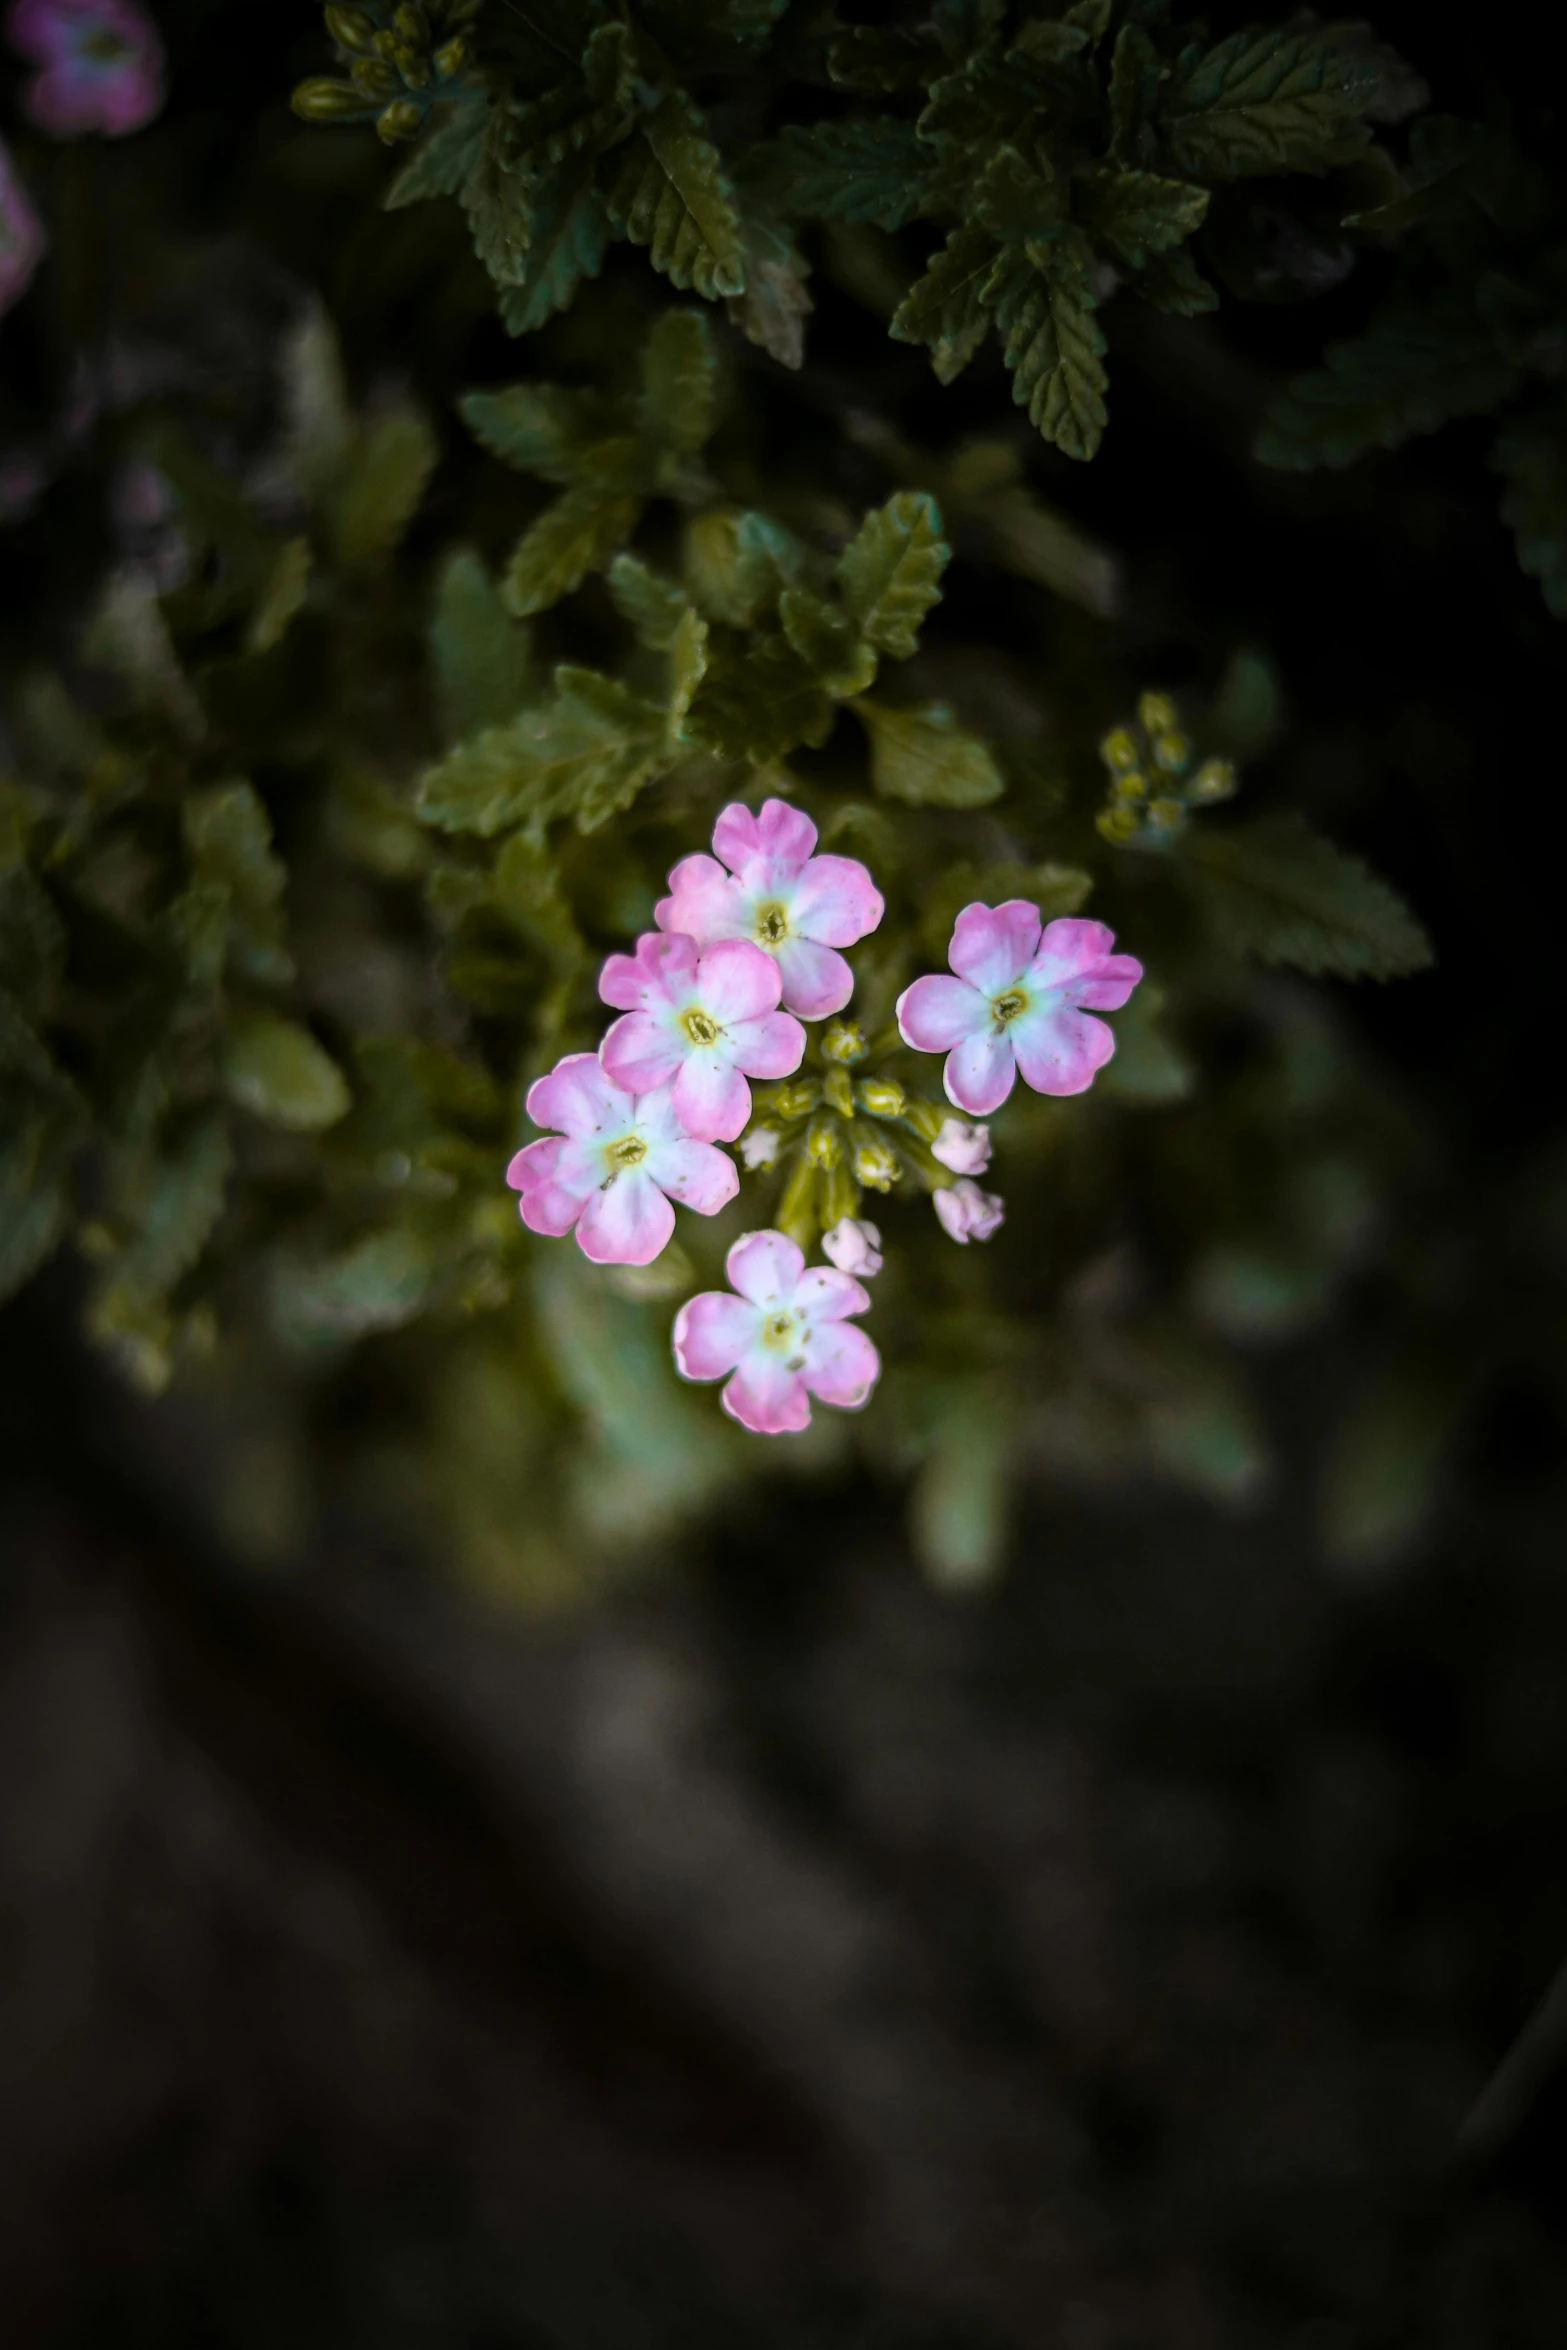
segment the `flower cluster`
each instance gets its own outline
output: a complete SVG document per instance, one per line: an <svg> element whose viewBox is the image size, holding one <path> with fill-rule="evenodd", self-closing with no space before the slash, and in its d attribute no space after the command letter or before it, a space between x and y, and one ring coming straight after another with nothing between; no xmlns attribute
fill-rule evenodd
<svg viewBox="0 0 1567 2350"><path fill-rule="evenodd" d="M6 28L10 45L40 68L24 94L25 109L38 128L61 140L94 132L118 138L139 131L161 111L166 93L163 47L157 29L137 0L14 0Z"/></svg>
<svg viewBox="0 0 1567 2350"><path fill-rule="evenodd" d="M326 25L348 69L348 78L314 77L296 86L291 101L294 112L308 122L343 122L375 117L378 134L388 146L417 137L435 100L460 82L471 61L471 28L481 0L372 0L364 7L347 0L326 0Z"/></svg>
<svg viewBox="0 0 1567 2350"><path fill-rule="evenodd" d="M518 1151L507 1172L530 1230L575 1238L594 1263L649 1264L670 1240L675 1202L711 1216L737 1195L740 1174L719 1145L737 1143L746 1169L778 1179L777 1229L749 1232L728 1252L729 1289L688 1299L673 1325L676 1365L689 1380L724 1379L723 1407L749 1430L776 1434L808 1426L811 1397L852 1410L867 1401L881 1367L872 1341L848 1323L871 1304L862 1282L882 1269L882 1230L858 1214L864 1187L887 1193L908 1175L930 1192L941 1227L958 1244L988 1239L1003 1221L1003 1201L978 1185L993 1153L986 1117L1007 1099L1019 1071L1035 1091L1081 1093L1115 1050L1113 1034L1094 1013L1124 1005L1143 972L1097 921L1042 918L1027 901L964 908L949 946L951 974L920 977L898 999L890 1044L945 1054L944 1091L961 1116L866 1065L873 1048L856 1022L841 1018L855 980L842 951L877 928L885 905L864 865L816 851L817 829L798 809L774 798L756 812L734 804L717 819L712 854L684 858L633 953L609 955L599 977L600 998L618 1013L595 1054L570 1054L528 1092L528 1116L551 1133ZM806 1252L818 1237L829 1267L806 1267ZM802 1023L828 1022L814 1039Z"/></svg>
<svg viewBox="0 0 1567 2350"><path fill-rule="evenodd" d="M1190 808L1229 799L1238 786L1231 761L1213 756L1195 764L1192 744L1180 725L1174 702L1163 693L1145 693L1139 701L1136 727L1117 727L1104 737L1098 749L1109 776L1106 804L1095 821L1102 836L1117 845L1165 846L1185 828Z"/></svg>

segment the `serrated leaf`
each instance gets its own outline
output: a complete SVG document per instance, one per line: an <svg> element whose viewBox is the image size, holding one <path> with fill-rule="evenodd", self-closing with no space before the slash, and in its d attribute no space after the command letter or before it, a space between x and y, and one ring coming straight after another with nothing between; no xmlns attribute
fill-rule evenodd
<svg viewBox="0 0 1567 2350"><path fill-rule="evenodd" d="M1185 247L1152 257L1132 282L1133 290L1150 305L1169 315L1192 316L1205 314L1218 308L1218 291L1201 274Z"/></svg>
<svg viewBox="0 0 1567 2350"><path fill-rule="evenodd" d="M935 372L942 383L950 383L975 354L991 322L986 297L997 254L995 239L985 229L966 222L954 230L896 309L887 329L892 339L930 345Z"/></svg>
<svg viewBox="0 0 1567 2350"><path fill-rule="evenodd" d="M516 167L535 181L580 153L596 156L626 134L637 84L637 59L634 39L628 25L612 21L598 25L588 37L579 76L512 110L511 137Z"/></svg>
<svg viewBox="0 0 1567 2350"><path fill-rule="evenodd" d="M1549 410L1524 417L1504 428L1491 452L1490 464L1507 479L1501 503L1501 518L1514 533L1518 560L1525 573L1539 580L1547 607L1556 618L1567 619L1567 417Z"/></svg>
<svg viewBox="0 0 1567 2350"><path fill-rule="evenodd" d="M395 550L421 500L440 453L427 418L416 408L399 408L383 416L365 432L351 464L333 492L329 507L329 521L337 559L348 570L370 571L380 568Z"/></svg>
<svg viewBox="0 0 1567 2350"><path fill-rule="evenodd" d="M371 1234L336 1256L312 1262L285 1259L274 1269L271 1309L282 1336L296 1345L347 1339L403 1326L420 1313L437 1281L437 1269L427 1237L404 1227Z"/></svg>
<svg viewBox="0 0 1567 2350"><path fill-rule="evenodd" d="M495 103L484 125L474 159L460 192L478 258L499 287L517 285L524 274L533 233L532 177L518 166L513 109L503 103Z"/></svg>
<svg viewBox="0 0 1567 2350"><path fill-rule="evenodd" d="M460 745L422 777L417 804L422 820L442 829L488 836L524 822L536 830L561 817L573 816L586 831L628 800L652 772L664 749L665 712L594 672L562 666L556 673L556 693L550 702Z"/></svg>
<svg viewBox="0 0 1567 2350"><path fill-rule="evenodd" d="M282 542L253 612L246 637L246 650L253 655L265 654L279 644L307 599L312 565L310 542L302 536Z"/></svg>
<svg viewBox="0 0 1567 2350"><path fill-rule="evenodd" d="M1202 222L1210 201L1209 192L1190 183L1166 179L1144 171L1114 171L1094 167L1074 182L1080 224L1125 267L1141 271L1153 255L1163 254L1182 244Z"/></svg>
<svg viewBox="0 0 1567 2350"><path fill-rule="evenodd" d="M1158 101L1162 69L1160 55L1144 29L1128 22L1119 30L1112 54L1109 94L1111 129L1111 156L1124 168L1134 168L1147 160L1152 143L1149 125Z"/></svg>
<svg viewBox="0 0 1567 2350"><path fill-rule="evenodd" d="M510 610L521 618L543 611L574 590L589 572L604 569L636 525L642 502L637 496L607 496L593 489L569 489L531 525L512 553L503 590Z"/></svg>
<svg viewBox="0 0 1567 2350"><path fill-rule="evenodd" d="M638 557L623 553L616 558L609 571L609 588L618 610L632 627L641 643L656 651L672 648L683 620L691 607L680 584L654 571Z"/></svg>
<svg viewBox="0 0 1567 2350"><path fill-rule="evenodd" d="M1004 779L989 746L962 727L948 704L932 701L895 709L862 698L853 707L869 731L872 782L879 795L911 805L974 808L990 805L1005 791Z"/></svg>
<svg viewBox="0 0 1567 2350"><path fill-rule="evenodd" d="M226 1118L210 1114L197 1119L168 1141L140 1187L134 1236L115 1261L113 1279L141 1297L159 1296L171 1289L202 1255L223 1211L232 1160Z"/></svg>
<svg viewBox="0 0 1567 2350"><path fill-rule="evenodd" d="M641 363L641 390L637 405L639 428L646 438L683 456L695 456L709 440L717 420L718 366L716 349L704 315L686 308L663 311L644 345Z"/></svg>
<svg viewBox="0 0 1567 2350"><path fill-rule="evenodd" d="M1234 34L1207 50L1186 50L1162 93L1159 119L1166 152L1177 173L1207 179L1322 171L1351 160L1366 144L1370 135L1363 118L1375 98L1379 82L1374 66L1319 37L1253 29Z"/></svg>
<svg viewBox="0 0 1567 2350"><path fill-rule="evenodd" d="M924 491L901 491L866 517L858 534L840 557L835 577L847 611L858 621L865 640L879 651L903 660L913 654L925 615L940 598L940 580L950 556L935 501Z"/></svg>
<svg viewBox="0 0 1567 2350"><path fill-rule="evenodd" d="M295 1022L270 1013L243 1011L234 1014L225 1045L222 1069L223 1086L231 1101L267 1123L292 1131L317 1131L336 1123L350 1108L349 1091L337 1066L311 1034Z"/></svg>
<svg viewBox="0 0 1567 2350"><path fill-rule="evenodd" d="M847 615L806 589L788 588L779 599L779 615L786 638L800 658L835 698L845 698L863 692L875 681L877 656Z"/></svg>
<svg viewBox="0 0 1567 2350"><path fill-rule="evenodd" d="M972 207L975 220L1003 245L1050 238L1054 233L1062 217L1062 197L1049 166L1042 157L1037 167L1012 148L1004 145L991 156L975 188Z"/></svg>
<svg viewBox="0 0 1567 2350"><path fill-rule="evenodd" d="M1361 862L1316 833L1299 816L1279 816L1236 827L1195 826L1184 836L1181 851L1213 933L1226 948L1313 973L1385 979L1423 971L1433 960L1429 939L1401 897Z"/></svg>
<svg viewBox="0 0 1567 2350"><path fill-rule="evenodd" d="M889 94L918 92L943 70L944 59L940 50L901 29L852 26L839 33L828 50L828 71L833 81L841 86Z"/></svg>
<svg viewBox="0 0 1567 2350"><path fill-rule="evenodd" d="M351 458L357 437L336 333L322 305L313 302L284 341L281 364L281 389L285 423L285 450L289 469L311 503L319 503L333 487Z"/></svg>
<svg viewBox="0 0 1567 2350"><path fill-rule="evenodd" d="M805 284L811 267L789 228L747 191L743 209L746 282L744 293L727 299L727 314L749 340L791 370L802 367L804 359L805 320L815 306Z"/></svg>
<svg viewBox="0 0 1567 2350"><path fill-rule="evenodd" d="M604 486L630 486L615 479L634 470L635 446L621 404L549 384L517 384L498 391L465 393L458 401L459 412L475 437L501 461L564 488L587 480Z"/></svg>
<svg viewBox="0 0 1567 2350"><path fill-rule="evenodd" d="M916 218L932 184L931 156L910 123L891 115L857 121L849 120L787 127L767 152L762 164L767 188L785 215L853 223L870 222L892 231Z"/></svg>
<svg viewBox="0 0 1567 2350"><path fill-rule="evenodd" d="M671 93L640 127L606 196L610 214L634 243L648 247L652 264L682 290L693 289L709 299L743 293L745 285L744 243L738 204L717 150L703 134L701 114L682 93Z"/></svg>
<svg viewBox="0 0 1567 2350"><path fill-rule="evenodd" d="M708 625L694 609L686 607L670 647L670 683L665 740L672 750L686 741L686 723L697 692L707 672L710 658L710 634Z"/></svg>
<svg viewBox="0 0 1567 2350"><path fill-rule="evenodd" d="M1295 379L1268 414L1255 448L1264 463L1301 470L1320 465L1345 466L1374 447L1395 447L1413 435L1431 431L1457 417L1491 410L1518 385L1519 371L1499 353L1494 336L1469 301L1461 297L1438 304L1389 307L1361 337L1327 346L1325 368Z"/></svg>
<svg viewBox="0 0 1567 2350"><path fill-rule="evenodd" d="M758 513L717 509L695 516L687 526L684 545L684 570L691 597L708 618L739 628L751 628L764 613L774 609L784 586L797 582L805 569L806 549L785 527Z"/></svg>
<svg viewBox="0 0 1567 2350"><path fill-rule="evenodd" d="M612 223L593 174L592 160L579 157L533 189L530 241L525 261L515 280L502 291L499 314L506 331L513 336L535 331L570 303L581 285L599 274L612 237Z"/></svg>
<svg viewBox="0 0 1567 2350"><path fill-rule="evenodd" d="M482 87L473 85L459 91L443 110L437 108L419 141L389 185L382 200L384 209L396 209L439 196L457 196L475 163L484 134L488 112Z"/></svg>
<svg viewBox="0 0 1567 2350"><path fill-rule="evenodd" d="M263 984L286 984L294 970L284 943L283 899L287 880L286 868L273 851L271 822L264 805L248 781L238 780L191 794L181 808L181 829L195 874L201 883L220 885L227 892L230 923L229 950L236 969Z"/></svg>
<svg viewBox="0 0 1567 2350"><path fill-rule="evenodd" d="M996 321L1004 336L1003 358L1013 376L1013 396L1043 435L1067 456L1086 461L1096 452L1106 424L1104 346L1085 257L1075 246L1064 241L1045 248L1043 269L1018 268L998 291Z"/></svg>
<svg viewBox="0 0 1567 2350"><path fill-rule="evenodd" d="M449 555L439 575L429 634L431 656L448 738L454 740L504 722L516 714L529 696L532 687L529 631L512 619L479 554L462 547Z"/></svg>
<svg viewBox="0 0 1567 2350"><path fill-rule="evenodd" d="M731 758L745 758L760 766L805 743L817 748L826 741L834 721L834 702L783 636L764 635L743 647L727 646L714 654L685 726L688 738Z"/></svg>

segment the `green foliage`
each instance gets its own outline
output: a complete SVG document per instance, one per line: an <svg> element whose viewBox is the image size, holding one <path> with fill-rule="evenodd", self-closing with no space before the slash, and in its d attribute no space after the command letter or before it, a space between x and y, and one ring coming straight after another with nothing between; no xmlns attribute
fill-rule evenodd
<svg viewBox="0 0 1567 2350"><path fill-rule="evenodd" d="M1499 405L1518 386L1518 368L1498 351L1493 332L1471 303L1453 302L1384 311L1363 337L1329 346L1323 370L1297 380L1272 410L1256 447L1264 463L1301 469L1347 465L1374 447L1394 448L1415 434L1433 431L1457 417L1485 412Z"/></svg>
<svg viewBox="0 0 1567 2350"><path fill-rule="evenodd" d="M1413 974L1429 966L1433 953L1424 931L1399 896L1357 860L1317 834L1298 815L1258 819L1243 826L1192 829L1182 848L1201 907L1217 938L1230 950L1316 974L1383 979Z"/></svg>

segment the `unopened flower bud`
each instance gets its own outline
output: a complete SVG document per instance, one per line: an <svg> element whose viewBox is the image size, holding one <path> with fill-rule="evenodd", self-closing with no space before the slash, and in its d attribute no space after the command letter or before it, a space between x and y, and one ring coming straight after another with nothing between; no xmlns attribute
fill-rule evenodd
<svg viewBox="0 0 1567 2350"><path fill-rule="evenodd" d="M1147 734L1151 739L1175 731L1178 724L1177 714L1173 700L1166 694L1149 692L1141 696L1138 705L1138 719Z"/></svg>
<svg viewBox="0 0 1567 2350"><path fill-rule="evenodd" d="M315 78L301 83L292 92L290 103L292 111L301 119L317 123L347 120L365 115L371 106L366 94L352 82Z"/></svg>
<svg viewBox="0 0 1567 2350"><path fill-rule="evenodd" d="M776 1163L782 1146L782 1138L777 1129L769 1126L755 1126L741 1137L738 1146L743 1163L748 1170L755 1171L770 1167Z"/></svg>
<svg viewBox="0 0 1567 2350"><path fill-rule="evenodd" d="M423 8L417 5L417 0L403 0L394 13L392 21L394 30L402 41L421 47L427 47L430 39L430 25Z"/></svg>
<svg viewBox="0 0 1567 2350"><path fill-rule="evenodd" d="M888 1191L901 1173L900 1164L895 1155L879 1137L873 1135L856 1140L851 1161L855 1178L862 1185L882 1191Z"/></svg>
<svg viewBox="0 0 1567 2350"><path fill-rule="evenodd" d="M1174 831L1184 823L1186 811L1182 802L1172 797L1162 796L1150 802L1148 810L1149 823L1162 831Z"/></svg>
<svg viewBox="0 0 1567 2350"><path fill-rule="evenodd" d="M334 1L324 9L327 32L341 48L358 55L369 54L377 29L373 20L363 8Z"/></svg>
<svg viewBox="0 0 1567 2350"><path fill-rule="evenodd" d="M771 1114L786 1122L802 1117L818 1106L821 1096L819 1085L808 1079L779 1082L767 1092L764 1088L759 1096Z"/></svg>
<svg viewBox="0 0 1567 2350"><path fill-rule="evenodd" d="M866 1078L855 1087L855 1099L858 1107L868 1114L883 1118L893 1118L903 1116L906 1106L906 1098L900 1084L889 1078Z"/></svg>
<svg viewBox="0 0 1567 2350"><path fill-rule="evenodd" d="M853 1111L853 1093L847 1070L841 1066L831 1066L825 1074L822 1085L822 1093L827 1105L841 1117L849 1118Z"/></svg>
<svg viewBox="0 0 1567 2350"><path fill-rule="evenodd" d="M1135 767L1138 762L1138 749L1134 738L1127 728L1119 727L1106 734L1099 745L1100 755L1113 772L1121 772Z"/></svg>
<svg viewBox="0 0 1567 2350"><path fill-rule="evenodd" d="M838 1270L855 1277L870 1277L882 1270L881 1236L878 1227L867 1221L844 1217L825 1233L822 1240L823 1253Z"/></svg>
<svg viewBox="0 0 1567 2350"><path fill-rule="evenodd" d="M822 1169L829 1169L837 1166L843 1158L843 1140L841 1127L836 1119L831 1117L817 1117L812 1123L806 1135L806 1154L813 1164Z"/></svg>
<svg viewBox="0 0 1567 2350"><path fill-rule="evenodd" d="M821 1220L825 1228L857 1215L861 1202L860 1188L848 1166L841 1163L822 1175L819 1195Z"/></svg>
<svg viewBox="0 0 1567 2350"><path fill-rule="evenodd" d="M1004 1219L1004 1204L1000 1196L984 1193L977 1184L965 1178L932 1194L935 1212L949 1236L962 1246L973 1240L986 1240L999 1228Z"/></svg>
<svg viewBox="0 0 1567 2350"><path fill-rule="evenodd" d="M411 100L405 98L388 105L377 119L376 128L383 143L390 144L409 139L417 135L423 119L420 108Z"/></svg>
<svg viewBox="0 0 1567 2350"><path fill-rule="evenodd" d="M1115 799L1119 802L1135 802L1147 797L1147 780L1140 770L1134 769L1118 775L1112 788Z"/></svg>
<svg viewBox="0 0 1567 2350"><path fill-rule="evenodd" d="M1185 736L1175 729L1157 736L1153 744L1154 763L1165 773L1179 773L1189 761L1190 746Z"/></svg>
<svg viewBox="0 0 1567 2350"><path fill-rule="evenodd" d="M829 1022L821 1040L821 1051L828 1060L851 1065L865 1058L869 1049L863 1032L858 1023L835 1018Z"/></svg>
<svg viewBox="0 0 1567 2350"><path fill-rule="evenodd" d="M904 1114L909 1125L923 1142L932 1144L951 1114L945 1104L937 1103L920 1096L906 1097Z"/></svg>
<svg viewBox="0 0 1567 2350"><path fill-rule="evenodd" d="M992 1140L989 1127L983 1123L972 1123L948 1116L931 1145L932 1155L942 1164L958 1175L973 1176L983 1173L989 1165L992 1154Z"/></svg>
<svg viewBox="0 0 1567 2350"><path fill-rule="evenodd" d="M398 77L393 68L380 58L363 56L356 59L351 69L352 79L368 98L380 102L390 98L400 87Z"/></svg>
<svg viewBox="0 0 1567 2350"><path fill-rule="evenodd" d="M1236 771L1232 762L1222 758L1209 758L1200 765L1190 788L1190 797L1195 801L1209 803L1229 798L1233 795L1237 787Z"/></svg>
<svg viewBox="0 0 1567 2350"><path fill-rule="evenodd" d="M1127 804L1102 811L1096 818L1096 827L1102 836L1113 844L1120 845L1131 839L1139 831L1140 820L1137 811Z"/></svg>
<svg viewBox="0 0 1567 2350"><path fill-rule="evenodd" d="M434 53L433 62L437 75L443 79L449 79L461 72L467 61L469 52L466 40L460 35L448 41Z"/></svg>

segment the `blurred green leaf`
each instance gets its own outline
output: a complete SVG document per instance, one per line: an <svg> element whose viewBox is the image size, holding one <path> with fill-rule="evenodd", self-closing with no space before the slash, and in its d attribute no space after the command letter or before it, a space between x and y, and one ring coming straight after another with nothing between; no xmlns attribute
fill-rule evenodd
<svg viewBox="0 0 1567 2350"><path fill-rule="evenodd" d="M224 1055L223 1078L226 1093L237 1105L266 1122L290 1130L315 1131L335 1123L350 1108L349 1092L338 1068L313 1037L297 1023L267 1012L238 1012L231 1022Z"/></svg>
<svg viewBox="0 0 1567 2350"><path fill-rule="evenodd" d="M973 808L988 805L1001 796L1005 781L988 745L962 728L947 703L927 702L904 708L893 708L861 698L853 707L870 735L872 780L879 794L911 805Z"/></svg>

